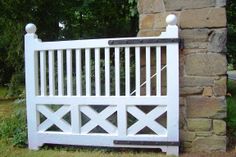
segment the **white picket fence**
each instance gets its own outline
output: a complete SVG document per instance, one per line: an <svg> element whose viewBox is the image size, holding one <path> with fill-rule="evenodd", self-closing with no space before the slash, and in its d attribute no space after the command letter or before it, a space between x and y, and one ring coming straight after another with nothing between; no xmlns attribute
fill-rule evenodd
<svg viewBox="0 0 236 157"><path fill-rule="evenodd" d="M168 154L173 154L178 155L179 143L179 47L177 20L175 15L169 15L166 20L167 22L166 32L164 32L158 37L146 37L124 38L81 40L47 42L43 42L37 38L35 25L29 23L26 27L25 44L26 99L27 105L28 136L29 149L37 149L44 144L55 144L112 147L151 148L159 148Z"/></svg>

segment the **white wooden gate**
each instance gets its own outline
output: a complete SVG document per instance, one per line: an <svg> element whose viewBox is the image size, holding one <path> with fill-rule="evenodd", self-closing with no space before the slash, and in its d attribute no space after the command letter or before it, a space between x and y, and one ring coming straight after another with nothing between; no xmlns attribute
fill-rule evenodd
<svg viewBox="0 0 236 157"><path fill-rule="evenodd" d="M178 29L175 15L169 15L166 20L167 22L166 32L164 32L158 37L121 38L65 41L49 42L43 42L37 38L35 25L29 23L26 27L25 44L26 99L27 107L28 132L29 146L30 149L37 149L45 143L92 146L117 147L150 148L159 148L168 154L173 154L178 155L179 135L179 61L178 51L179 49Z"/></svg>

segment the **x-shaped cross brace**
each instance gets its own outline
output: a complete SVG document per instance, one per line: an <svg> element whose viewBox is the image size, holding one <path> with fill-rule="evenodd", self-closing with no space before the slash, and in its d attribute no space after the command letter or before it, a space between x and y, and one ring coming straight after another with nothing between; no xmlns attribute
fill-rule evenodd
<svg viewBox="0 0 236 157"><path fill-rule="evenodd" d="M71 131L71 127L70 124L63 119L61 118L68 113L71 109L70 107L65 105L61 107L55 112L49 108L45 105L38 105L37 108L38 111L44 115L47 119L39 125L38 130L41 131L45 131L54 124L64 132L69 132Z"/></svg>
<svg viewBox="0 0 236 157"><path fill-rule="evenodd" d="M127 111L135 117L138 121L128 128L128 134L130 135L134 135L136 134L145 127L147 126L148 127L152 130L158 135L163 134L161 135L166 134L167 130L161 125L156 122L155 119L162 115L162 114L166 112L166 107L162 107L158 106L156 107L148 113L146 114L141 110L138 107L134 106L129 106L127 109Z"/></svg>
<svg viewBox="0 0 236 157"><path fill-rule="evenodd" d="M110 106L107 107L99 113L97 112L92 108L88 106L81 106L80 111L86 115L86 116L90 118L90 121L88 122L83 126L82 125L81 132L83 134L87 134L98 125L104 129L107 133L111 134L115 132L117 128L116 126L115 126L107 120L106 119L115 112L116 112L116 107Z"/></svg>

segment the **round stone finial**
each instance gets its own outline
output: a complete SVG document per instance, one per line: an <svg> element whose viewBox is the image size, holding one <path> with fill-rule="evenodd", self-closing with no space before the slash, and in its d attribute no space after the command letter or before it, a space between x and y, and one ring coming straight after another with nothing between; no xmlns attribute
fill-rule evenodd
<svg viewBox="0 0 236 157"><path fill-rule="evenodd" d="M32 23L30 23L26 25L25 30L27 33L34 34L35 33L37 29L35 25Z"/></svg>
<svg viewBox="0 0 236 157"><path fill-rule="evenodd" d="M166 23L169 25L176 25L177 23L177 19L176 15L172 14L171 14L167 16L166 19Z"/></svg>

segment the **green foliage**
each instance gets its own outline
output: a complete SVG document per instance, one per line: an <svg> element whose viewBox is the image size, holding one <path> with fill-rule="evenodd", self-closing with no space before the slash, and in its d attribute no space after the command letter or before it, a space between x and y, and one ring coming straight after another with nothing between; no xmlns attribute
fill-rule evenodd
<svg viewBox="0 0 236 157"><path fill-rule="evenodd" d="M227 3L228 3L227 8L227 12L228 28L228 38L227 45L228 51L227 56L228 54L228 59L229 63L233 64L235 70L236 68L236 43L235 45L236 37L236 20L235 22L236 16L236 1L234 0L228 0Z"/></svg>
<svg viewBox="0 0 236 157"><path fill-rule="evenodd" d="M231 96L228 96L227 99L227 112L228 110L227 116L227 120L226 118L228 129L229 127L229 132L230 132L236 136L236 115L235 117L236 113L236 81L228 80L228 94L229 92Z"/></svg>
<svg viewBox="0 0 236 157"><path fill-rule="evenodd" d="M0 140L11 145L17 146L20 147L24 147L27 143L26 117L26 115L25 108L20 107L16 107L13 113L11 113L9 117L5 117L1 118L0 127Z"/></svg>
<svg viewBox="0 0 236 157"><path fill-rule="evenodd" d="M30 22L35 23L39 31L37 33L40 38L47 41L50 40L91 38L106 37L135 36L138 29L138 16L136 6L136 0L82 0L76 1L60 0L51 2L47 0L2 0L0 3L1 8L0 13L0 58L1 63L0 72L0 85L8 84L14 73L24 73L24 55L23 46L24 26ZM63 24L65 26L60 28L59 23Z"/></svg>

